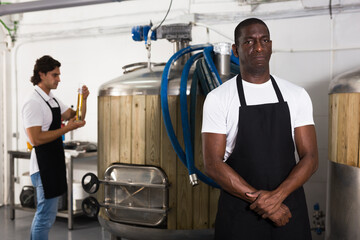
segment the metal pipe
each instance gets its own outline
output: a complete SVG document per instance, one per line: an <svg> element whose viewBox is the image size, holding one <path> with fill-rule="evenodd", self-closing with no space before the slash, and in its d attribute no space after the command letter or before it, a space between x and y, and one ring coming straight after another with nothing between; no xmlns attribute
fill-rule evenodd
<svg viewBox="0 0 360 240"><path fill-rule="evenodd" d="M8 109L7 100L8 95L7 92L7 71L6 64L7 60L6 55L6 50L2 50L0 56L2 60L2 66L0 67L2 70L2 75L0 78L2 78L2 100L0 100L2 109L0 113L0 117L2 121L0 128L3 137L0 141L2 145L3 161L2 162L0 172L0 178L4 179L4 183L0 190L0 194L3 194L4 198L0 199L0 203L7 203L10 194L7 188L4 188L4 186L9 186L9 179L11 179L9 176L9 162L7 161L8 153L7 154L8 148L8 136L9 138L8 132L9 126L7 113Z"/></svg>
<svg viewBox="0 0 360 240"><path fill-rule="evenodd" d="M182 56L179 60L173 63L173 68L177 70L182 70L185 64L190 57L189 54L185 54L187 55ZM174 53L178 52L180 50L185 48L189 46L189 41L183 41L179 40L181 41L174 41L173 44L173 49Z"/></svg>
<svg viewBox="0 0 360 240"><path fill-rule="evenodd" d="M231 47L231 43L223 42L219 42L221 43L212 44L214 45L213 50L214 48L214 62L217 69L220 77L223 82L227 80L229 80L228 79L230 75L230 65Z"/></svg>
<svg viewBox="0 0 360 240"><path fill-rule="evenodd" d="M24 2L5 5L0 5L0 16L18 13L32 12L37 11L56 9L72 7L91 5L98 4L113 2L119 2L124 0L60 0L54 1L44 0L40 0L38 1Z"/></svg>

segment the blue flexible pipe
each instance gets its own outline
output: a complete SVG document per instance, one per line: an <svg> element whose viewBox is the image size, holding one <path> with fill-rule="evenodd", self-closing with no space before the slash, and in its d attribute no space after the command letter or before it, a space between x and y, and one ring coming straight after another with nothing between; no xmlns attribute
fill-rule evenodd
<svg viewBox="0 0 360 240"><path fill-rule="evenodd" d="M235 56L232 50L231 51L230 61L236 64L237 65L239 65L239 59L236 57Z"/></svg>
<svg viewBox="0 0 360 240"><path fill-rule="evenodd" d="M195 69L193 73L190 91L190 120L191 140L193 149L194 149L195 135L195 126L196 112L197 96L199 83L198 74L196 68Z"/></svg>
<svg viewBox="0 0 360 240"><path fill-rule="evenodd" d="M173 147L178 156L185 166L188 166L184 160L186 159L185 154L182 150L180 145L176 137L171 121L168 104L168 77L170 73L170 69L171 65L183 55L190 52L198 50L202 50L204 48L209 45L196 45L194 46L190 46L186 48L180 50L171 57L166 64L163 71L162 78L160 94L161 102L162 113L164 118L164 122L165 126Z"/></svg>
<svg viewBox="0 0 360 240"><path fill-rule="evenodd" d="M216 87L220 86L222 83L222 81L219 75L215 65L212 59L212 55L211 54L213 50L213 46L209 46L204 49L204 57L206 62L209 67L209 68L217 82L217 86L214 87Z"/></svg>
<svg viewBox="0 0 360 240"><path fill-rule="evenodd" d="M166 64L162 76L162 78L160 94L161 104L165 127L173 147L178 156L184 165L187 167L186 156L179 143L176 137L171 121L168 104L168 77L170 73L170 69L172 64L182 56L185 54L195 51L204 49L204 48L210 46L206 44L202 44L198 45L190 46L180 50L172 56ZM219 188L219 187L213 180L209 178L200 171L195 168L195 173L198 174L200 180L211 186Z"/></svg>
<svg viewBox="0 0 360 240"><path fill-rule="evenodd" d="M183 69L181 77L180 88L180 103L181 117L183 132L185 150L186 156L187 166L189 174L190 175L195 174L194 158L192 142L188 117L187 102L187 96L186 92L187 88L187 82L190 69L194 62L201 57L202 57L203 53L201 52L190 57L190 58L186 63Z"/></svg>

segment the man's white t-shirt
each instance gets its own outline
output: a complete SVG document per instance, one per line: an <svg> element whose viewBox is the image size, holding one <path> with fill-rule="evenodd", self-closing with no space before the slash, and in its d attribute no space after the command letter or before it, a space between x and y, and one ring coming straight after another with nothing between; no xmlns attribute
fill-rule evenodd
<svg viewBox="0 0 360 240"><path fill-rule="evenodd" d="M42 131L48 131L50 127L52 120L52 114L51 110L45 101L49 103L51 107L56 107L60 106L61 115L69 108L61 102L58 98L56 98L57 104L54 99L54 96L51 91L48 96L41 88L36 85L34 88L34 90L24 103L22 109L22 113L23 125L28 141L30 142L29 138L26 131L27 128L38 126L41 126ZM31 175L39 171L39 169L35 151L35 148L32 149L30 160L30 175Z"/></svg>
<svg viewBox="0 0 360 240"><path fill-rule="evenodd" d="M205 99L203 110L203 114L202 133L211 133L226 134L226 148L224 158L225 162L232 152L235 145L236 136L237 134L240 102L237 87L236 76L210 92ZM313 117L313 112L311 99L305 89L283 79L273 76L281 92L284 99L288 104L290 112L292 132L292 136L294 137L294 129L302 126L314 124ZM254 84L242 80L245 98L247 105L257 105L269 103L276 103L278 100L270 79L268 81L262 84Z"/></svg>

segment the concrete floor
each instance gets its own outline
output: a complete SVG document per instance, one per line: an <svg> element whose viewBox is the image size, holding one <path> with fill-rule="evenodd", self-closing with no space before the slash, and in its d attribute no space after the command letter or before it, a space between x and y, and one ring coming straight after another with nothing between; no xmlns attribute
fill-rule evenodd
<svg viewBox="0 0 360 240"><path fill-rule="evenodd" d="M55 223L50 232L49 237L50 240L79 240L83 239L90 240L111 240L110 234L103 229L100 225L97 220L91 219L84 216L79 216L74 218L74 225L73 230L68 230L67 225L67 219L57 217ZM34 213L20 210L15 210L15 219L13 220L10 219L10 209L8 206L0 207L0 240L23 240L30 239L30 228Z"/></svg>
<svg viewBox="0 0 360 240"><path fill-rule="evenodd" d="M91 219L85 216L79 216L74 218L73 230L68 230L68 223L66 218L57 218L54 225L50 231L49 240L112 240L110 233L103 229L97 220ZM15 211L15 220L10 220L10 210L9 206L0 206L0 240L25 240L30 239L30 229L34 213L26 211L18 210ZM313 232L313 240L324 239L324 234L318 235ZM122 238L122 240L130 240L126 239Z"/></svg>

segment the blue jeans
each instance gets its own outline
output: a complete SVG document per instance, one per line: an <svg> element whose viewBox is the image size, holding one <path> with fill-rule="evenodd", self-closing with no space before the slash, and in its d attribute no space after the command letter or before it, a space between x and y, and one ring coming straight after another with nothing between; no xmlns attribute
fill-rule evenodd
<svg viewBox="0 0 360 240"><path fill-rule="evenodd" d="M31 175L31 179L32 183L36 189L37 199L37 207L35 215L32 223L31 230L31 240L47 240L50 229L55 221L58 208L58 201L59 197L49 199L45 199L43 187L39 172L38 172Z"/></svg>

